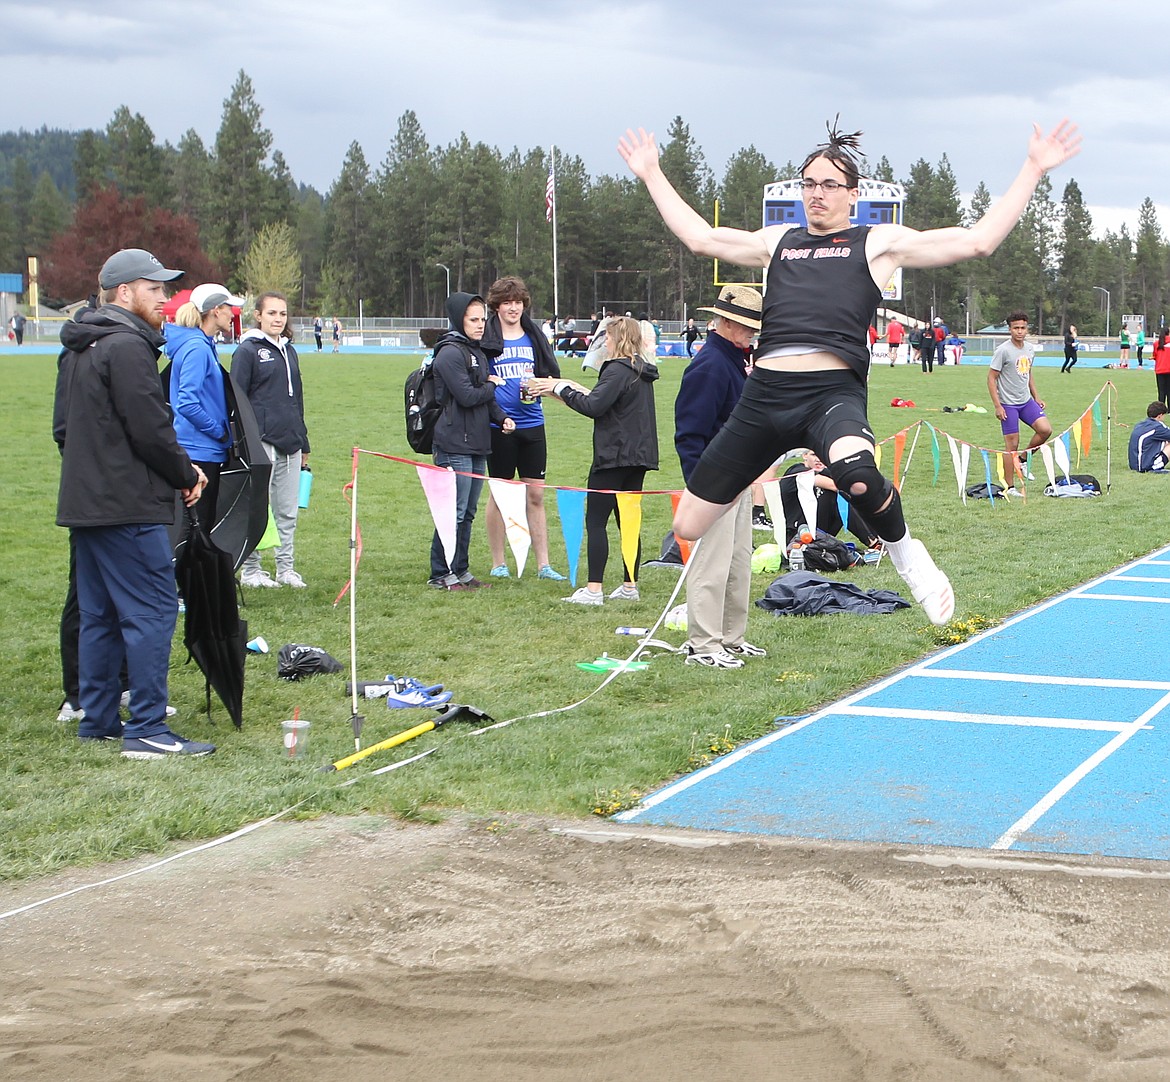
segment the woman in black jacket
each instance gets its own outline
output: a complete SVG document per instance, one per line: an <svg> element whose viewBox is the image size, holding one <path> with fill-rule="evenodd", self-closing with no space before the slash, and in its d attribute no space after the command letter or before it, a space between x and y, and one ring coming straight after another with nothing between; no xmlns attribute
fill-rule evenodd
<svg viewBox="0 0 1170 1082"><path fill-rule="evenodd" d="M603 605L602 583L609 552L607 525L611 514L620 523L616 493L641 491L646 471L658 469L658 448L653 385L658 378L658 368L642 355L642 335L638 321L628 317L615 317L605 325L607 358L602 364L596 385L591 389L569 380L552 378L528 380L529 393L558 396L570 409L594 419L593 452L586 504L588 583L563 600L578 604ZM636 584L641 552L639 540L638 554L622 585L609 595L611 599L640 600Z"/></svg>
<svg viewBox="0 0 1170 1082"><path fill-rule="evenodd" d="M516 427L496 403L495 386L504 382L502 377L489 375L490 367L480 345L486 323L486 305L481 297L465 293L454 293L447 299L446 310L452 328L438 340L433 360L436 396L442 409L433 434L434 463L456 472L456 530L455 549L449 560L437 529L433 538L430 557L431 571L428 585L453 591L472 589L486 585L469 573L470 536L491 450L491 424L494 420L506 435Z"/></svg>

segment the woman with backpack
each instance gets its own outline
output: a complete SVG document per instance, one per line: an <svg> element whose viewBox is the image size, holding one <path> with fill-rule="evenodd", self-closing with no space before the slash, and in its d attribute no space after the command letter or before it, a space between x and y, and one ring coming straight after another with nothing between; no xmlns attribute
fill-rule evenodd
<svg viewBox="0 0 1170 1082"><path fill-rule="evenodd" d="M489 375L490 366L480 346L486 323L486 304L480 296L459 292L449 296L445 305L451 328L436 343L433 365L436 400L441 409L433 434L434 465L453 470L456 478L456 529L455 550L449 560L437 529L432 540L430 586L456 592L486 586L469 572L469 548L472 528L492 446L491 427L493 420L506 435L515 431L514 421L505 415L496 400L495 387L505 382L502 377Z"/></svg>
<svg viewBox="0 0 1170 1082"><path fill-rule="evenodd" d="M564 600L573 604L602 605L606 599L601 586L609 552L607 526L611 515L621 524L616 493L641 491L646 471L658 469L658 446L653 384L658 378L658 369L643 353L642 329L637 319L616 316L605 325L606 355L595 386L591 390L573 381L551 377L527 381L529 394L558 397L571 409L594 420L593 459L587 484L586 519L588 582ZM636 583L641 551L640 540L637 555L621 586L609 594L610 599L636 601L640 599Z"/></svg>

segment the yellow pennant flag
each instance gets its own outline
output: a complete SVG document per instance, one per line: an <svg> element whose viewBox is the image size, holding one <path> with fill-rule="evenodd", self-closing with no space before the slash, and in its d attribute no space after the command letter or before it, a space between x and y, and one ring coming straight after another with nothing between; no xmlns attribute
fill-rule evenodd
<svg viewBox="0 0 1170 1082"><path fill-rule="evenodd" d="M626 581L636 582L633 570L637 557L640 539L642 493L618 492L616 496L618 510L621 547L626 573Z"/></svg>
<svg viewBox="0 0 1170 1082"><path fill-rule="evenodd" d="M1077 449L1077 462L1079 466L1083 451L1082 440L1082 425L1074 423L1071 429L1071 434Z"/></svg>

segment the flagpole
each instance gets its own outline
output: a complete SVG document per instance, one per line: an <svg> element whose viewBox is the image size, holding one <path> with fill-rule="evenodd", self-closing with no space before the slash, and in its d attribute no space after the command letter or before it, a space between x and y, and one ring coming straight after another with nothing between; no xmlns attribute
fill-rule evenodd
<svg viewBox="0 0 1170 1082"><path fill-rule="evenodd" d="M550 172L549 177L551 192L552 255L554 292L553 315L560 317L557 239L557 212L555 160L555 145L551 145L550 150ZM554 344L557 330L554 326Z"/></svg>

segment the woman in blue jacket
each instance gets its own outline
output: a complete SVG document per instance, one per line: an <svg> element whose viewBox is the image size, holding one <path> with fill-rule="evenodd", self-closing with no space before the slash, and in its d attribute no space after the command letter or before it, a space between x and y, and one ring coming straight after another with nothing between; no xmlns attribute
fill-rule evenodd
<svg viewBox="0 0 1170 1082"><path fill-rule="evenodd" d="M170 401L174 416L174 429L180 445L208 477L202 498L192 508L209 533L217 520L216 509L222 464L227 460L231 437L224 385L226 373L220 365L216 351L215 334L231 332L234 307L244 303L220 284L203 284L193 290L189 301L178 309L175 324L165 324L166 353L171 358Z"/></svg>

